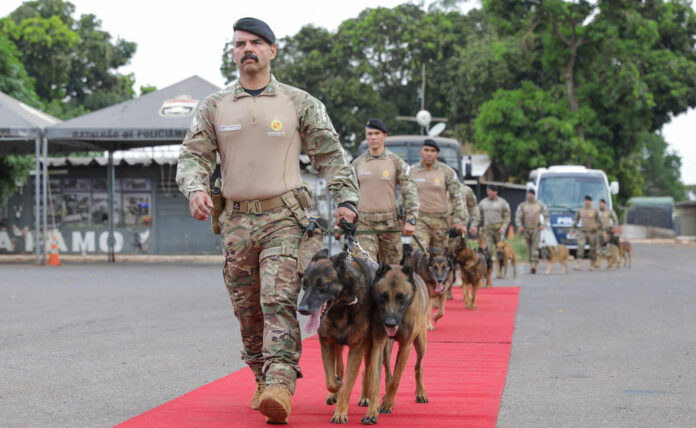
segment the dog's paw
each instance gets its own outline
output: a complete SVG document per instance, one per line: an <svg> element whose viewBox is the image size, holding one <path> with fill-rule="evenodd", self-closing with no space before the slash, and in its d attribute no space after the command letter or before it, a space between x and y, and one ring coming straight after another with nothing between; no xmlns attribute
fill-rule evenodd
<svg viewBox="0 0 696 428"><path fill-rule="evenodd" d="M339 414L334 413L333 418L332 416L331 422L335 424L347 424L348 422L348 418L346 414L339 415Z"/></svg>
<svg viewBox="0 0 696 428"><path fill-rule="evenodd" d="M416 402L419 403L428 403L428 399L426 395L424 394L425 395L417 396L416 397Z"/></svg>
<svg viewBox="0 0 696 428"><path fill-rule="evenodd" d="M361 407L368 407L369 405L369 399L367 398L361 397L358 403L358 406Z"/></svg>
<svg viewBox="0 0 696 428"><path fill-rule="evenodd" d="M331 392L327 395L326 402L327 403L325 404L330 405L336 404L337 400L337 393Z"/></svg>
<svg viewBox="0 0 696 428"><path fill-rule="evenodd" d="M436 323L444 316L441 314L436 314L433 318L434 322Z"/></svg>
<svg viewBox="0 0 696 428"><path fill-rule="evenodd" d="M431 325L429 325L428 327L427 325L427 330L431 331L435 330L435 327Z"/></svg>
<svg viewBox="0 0 696 428"><path fill-rule="evenodd" d="M381 407L380 405L379 412L381 414L391 414L392 412L392 406L388 406L382 405Z"/></svg>
<svg viewBox="0 0 696 428"><path fill-rule="evenodd" d="M369 416L365 415L361 420L362 424L366 425L370 425L377 424L377 421L378 417L376 416Z"/></svg>

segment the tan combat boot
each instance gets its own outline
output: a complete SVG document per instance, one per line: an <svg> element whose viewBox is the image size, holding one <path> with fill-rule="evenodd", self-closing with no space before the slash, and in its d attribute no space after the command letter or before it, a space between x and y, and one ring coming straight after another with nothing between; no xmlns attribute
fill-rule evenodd
<svg viewBox="0 0 696 428"><path fill-rule="evenodd" d="M291 408L291 394L289 390L282 386L273 385L267 388L260 397L259 409L264 416L266 416L266 424L287 424Z"/></svg>
<svg viewBox="0 0 696 428"><path fill-rule="evenodd" d="M579 261L578 261L575 263L574 270L581 271L582 269L581 265Z"/></svg>
<svg viewBox="0 0 696 428"><path fill-rule="evenodd" d="M251 402L251 408L254 410L259 410L259 405L260 399L265 390L265 380L261 379L263 380L258 380L256 381L257 385L257 387L252 397Z"/></svg>

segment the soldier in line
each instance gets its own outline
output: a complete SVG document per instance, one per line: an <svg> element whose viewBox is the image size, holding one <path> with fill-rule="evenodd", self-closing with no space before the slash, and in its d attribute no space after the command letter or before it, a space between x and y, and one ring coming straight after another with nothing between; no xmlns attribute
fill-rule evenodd
<svg viewBox="0 0 696 428"><path fill-rule="evenodd" d="M469 186L465 184L461 184L464 203L469 217L469 230L468 230L471 235L476 235L478 231L478 227L481 218L478 204L475 195L473 191Z"/></svg>
<svg viewBox="0 0 696 428"><path fill-rule="evenodd" d="M369 146L367 151L352 161L358 178L360 193L358 231L377 232L383 230L398 230L402 232L358 234L357 239L361 247L367 251L372 259L378 262L384 260L392 265L400 263L402 256L401 234L411 237L415 231L419 206L416 187L409 174L409 167L402 158L388 150L383 143L389 132L386 125L381 119L371 119L366 123L365 134ZM397 184L400 187L405 219L399 218L399 209L397 201Z"/></svg>
<svg viewBox="0 0 696 428"><path fill-rule="evenodd" d="M415 235L424 247L438 247L446 250L447 231L450 227L448 201L452 208L452 226L460 233L465 233L468 220L468 215L463 205L462 194L456 172L449 166L436 159L440 149L436 141L432 139L425 139L422 147L419 152L422 160L411 167L410 174L417 188L419 203L419 212Z"/></svg>
<svg viewBox="0 0 696 428"><path fill-rule="evenodd" d="M528 188L526 196L528 198L517 207L515 218L515 222L518 226L518 233L523 234L528 250L530 266L530 273L535 274L539 258L539 242L541 230L545 229L545 225L549 218L549 214L546 205L535 199L535 189Z"/></svg>
<svg viewBox="0 0 696 428"><path fill-rule="evenodd" d="M618 239L615 243L615 237L614 233L618 224L618 219L617 215L614 210L608 209L605 199L599 199L599 211L600 215L601 227L603 234L603 238L607 243L611 243L618 244Z"/></svg>
<svg viewBox="0 0 696 428"><path fill-rule="evenodd" d="M304 148L314 166L328 180L328 186L339 204L335 217L350 222L356 221L358 196L357 180L323 104L304 91L278 82L270 73L270 62L275 56L277 47L274 34L267 24L255 18L242 18L234 24L232 55L239 71L239 79L230 86L207 97L200 105L181 147L176 180L182 193L188 198L191 216L204 222L211 215L212 201L209 195L209 180L216 166L216 154L220 155L224 212L219 217L225 258L223 275L240 327L243 346L242 357L254 374L257 386L250 407L260 410L268 423L287 423L297 378L302 376L298 363L301 352L301 339L296 310L300 282L297 274L298 250L308 221L305 210L312 202L308 189L304 189L299 168L299 153Z"/></svg>
<svg viewBox="0 0 696 428"><path fill-rule="evenodd" d="M581 265L581 261L584 257L585 243L589 244L590 271L594 270L598 263L598 232L601 222L598 210L592 207L592 197L587 194L584 198L584 207L580 209L576 215L570 232L577 235L577 252L576 263L574 267L575 270L582 270ZM576 232L579 221L581 225L580 231Z"/></svg>
<svg viewBox="0 0 696 428"><path fill-rule="evenodd" d="M499 186L490 183L487 187L487 197L480 201L479 208L481 212L482 236L484 247L487 248L491 255L495 257L495 251L497 243L504 239L504 234L510 223L511 216L508 202L503 198L498 196Z"/></svg>

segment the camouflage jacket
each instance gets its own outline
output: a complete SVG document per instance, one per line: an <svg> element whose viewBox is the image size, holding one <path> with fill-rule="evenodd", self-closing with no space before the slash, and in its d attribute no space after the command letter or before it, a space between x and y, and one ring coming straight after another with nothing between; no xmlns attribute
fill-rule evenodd
<svg viewBox="0 0 696 428"><path fill-rule="evenodd" d="M327 181L337 203L350 202L357 205L359 193L355 171L347 160L345 153L323 104L305 91L280 83L271 75L271 81L261 96L274 96L278 93L284 93L293 99L299 126L297 130L304 150L313 165ZM188 197L195 191L208 191L210 186L210 177L213 173L217 164L218 141L215 122L217 105L223 98L230 96L237 97L245 92L237 80L230 86L212 94L202 101L181 146L177 169L176 181L182 193Z"/></svg>
<svg viewBox="0 0 696 428"><path fill-rule="evenodd" d="M506 229L510 223L511 217L509 205L506 200L499 196L494 201L489 198L485 198L479 203L479 207L481 216L480 224L484 226L490 226L500 224L500 227Z"/></svg>
<svg viewBox="0 0 696 428"><path fill-rule="evenodd" d="M463 195L463 199L469 216L469 220L473 226L478 226L480 222L480 213L477 202L476 197L472 189L466 184L461 185Z"/></svg>
<svg viewBox="0 0 696 428"><path fill-rule="evenodd" d="M599 208L600 219L603 230L610 230L618 226L618 218L616 213L611 209L607 208L603 210Z"/></svg>
<svg viewBox="0 0 696 428"><path fill-rule="evenodd" d="M364 153L353 160L352 165L357 170L358 165L363 162L369 162L373 159L388 159L393 161L396 172L396 181L400 188L404 210L405 221L412 220L417 220L419 205L417 190L415 183L410 176L410 167L402 158L385 148L383 153L377 157L370 155L369 150Z"/></svg>

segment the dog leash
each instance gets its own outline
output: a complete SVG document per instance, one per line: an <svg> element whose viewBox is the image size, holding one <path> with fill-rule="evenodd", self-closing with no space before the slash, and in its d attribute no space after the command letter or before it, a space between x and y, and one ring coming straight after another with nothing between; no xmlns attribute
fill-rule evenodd
<svg viewBox="0 0 696 428"><path fill-rule="evenodd" d="M392 233L402 233L402 230L396 229L384 229L380 230L366 230L356 231L352 232L352 235L373 235ZM427 255L429 254L426 248L422 244L415 234L411 236L421 250ZM346 233L339 229L334 229L334 233ZM358 244L359 249L364 252L366 252L359 245L355 239L353 238L355 244Z"/></svg>

